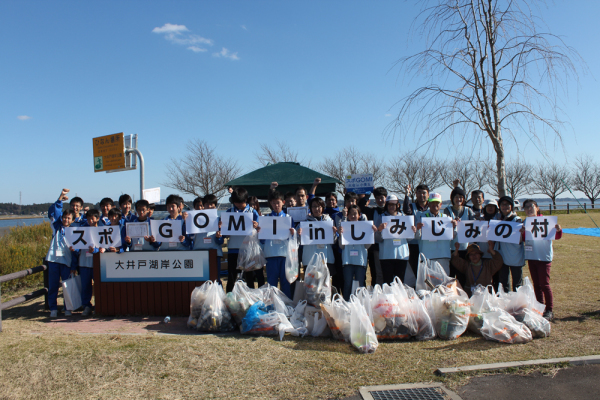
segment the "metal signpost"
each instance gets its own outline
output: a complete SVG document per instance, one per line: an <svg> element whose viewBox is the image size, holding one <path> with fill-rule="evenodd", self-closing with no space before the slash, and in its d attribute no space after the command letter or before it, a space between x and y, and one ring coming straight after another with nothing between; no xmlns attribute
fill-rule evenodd
<svg viewBox="0 0 600 400"><path fill-rule="evenodd" d="M143 199L144 183L144 160L141 152L137 148L138 135L136 134L125 136L122 132L114 134L95 138L93 140L94 172L117 172L137 169L137 160L135 156L139 157L140 173L140 199Z"/></svg>

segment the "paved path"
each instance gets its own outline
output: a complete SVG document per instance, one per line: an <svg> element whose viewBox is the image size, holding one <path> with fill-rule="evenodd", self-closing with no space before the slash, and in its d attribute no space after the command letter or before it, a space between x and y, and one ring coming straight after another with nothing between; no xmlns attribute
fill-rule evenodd
<svg viewBox="0 0 600 400"><path fill-rule="evenodd" d="M455 391L463 400L518 399L534 400L539 399L550 400L567 399L572 400L600 398L600 365L588 365L572 367L558 371L555 376L544 376L539 371L523 376L519 375L499 374L472 378L469 383Z"/></svg>

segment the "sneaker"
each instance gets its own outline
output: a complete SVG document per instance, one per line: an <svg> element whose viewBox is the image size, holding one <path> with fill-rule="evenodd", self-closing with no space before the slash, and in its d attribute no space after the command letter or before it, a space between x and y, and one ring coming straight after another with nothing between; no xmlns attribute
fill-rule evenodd
<svg viewBox="0 0 600 400"><path fill-rule="evenodd" d="M544 318L549 321L552 321L554 317L554 315L552 311L545 311L543 315L543 319Z"/></svg>
<svg viewBox="0 0 600 400"><path fill-rule="evenodd" d="M91 307L85 307L85 308L82 313L82 316L85 317L90 316L92 314L92 310Z"/></svg>
<svg viewBox="0 0 600 400"><path fill-rule="evenodd" d="M52 310L50 314L50 318L57 318L58 316L58 310Z"/></svg>
<svg viewBox="0 0 600 400"><path fill-rule="evenodd" d="M69 310L65 310L64 313L65 316L68 317L72 316L72 312Z"/></svg>

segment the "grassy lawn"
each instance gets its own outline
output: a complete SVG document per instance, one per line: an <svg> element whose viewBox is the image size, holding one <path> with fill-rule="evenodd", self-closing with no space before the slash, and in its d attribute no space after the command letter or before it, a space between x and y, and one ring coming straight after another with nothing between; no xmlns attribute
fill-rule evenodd
<svg viewBox="0 0 600 400"><path fill-rule="evenodd" d="M337 398L353 394L359 386L415 382L442 381L452 387L465 383L466 375L442 378L433 375L436 368L496 362L600 354L600 277L598 273L600 249L600 238L566 235L556 243L552 274L556 318L551 336L522 345L504 345L487 341L469 333L454 341L402 342L382 342L374 355L361 355L348 344L326 339L285 337L281 343L278 339L237 336L84 335L53 330L47 323L47 315L40 302L30 302L5 312L4 331L0 335L0 398L46 397L55 398L254 398ZM559 222L564 228L593 227L592 222L583 214L559 215Z"/></svg>

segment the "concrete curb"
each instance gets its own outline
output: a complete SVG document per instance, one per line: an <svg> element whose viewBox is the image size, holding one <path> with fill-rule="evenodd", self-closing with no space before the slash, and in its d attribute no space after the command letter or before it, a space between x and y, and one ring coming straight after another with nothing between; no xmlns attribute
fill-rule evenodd
<svg viewBox="0 0 600 400"><path fill-rule="evenodd" d="M447 374L462 372L467 372L487 370L496 370L510 368L514 368L537 365L567 363L574 365L600 364L600 355L590 355L591 356L557 358L511 362L488 364L484 364L468 366L448 368L440 368L435 371L435 375L443 376Z"/></svg>

